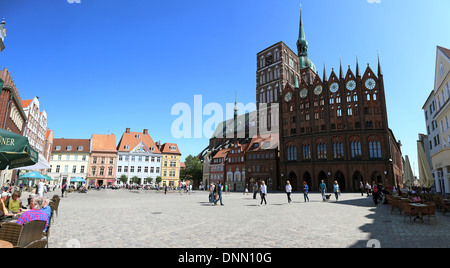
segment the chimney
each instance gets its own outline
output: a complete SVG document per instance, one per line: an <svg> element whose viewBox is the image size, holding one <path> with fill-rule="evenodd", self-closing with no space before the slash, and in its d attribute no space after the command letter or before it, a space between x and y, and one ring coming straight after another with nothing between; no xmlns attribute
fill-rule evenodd
<svg viewBox="0 0 450 268"><path fill-rule="evenodd" d="M143 132L143 134L148 134L148 129L144 129Z"/></svg>
<svg viewBox="0 0 450 268"><path fill-rule="evenodd" d="M126 128L126 133L130 133L130 128Z"/></svg>

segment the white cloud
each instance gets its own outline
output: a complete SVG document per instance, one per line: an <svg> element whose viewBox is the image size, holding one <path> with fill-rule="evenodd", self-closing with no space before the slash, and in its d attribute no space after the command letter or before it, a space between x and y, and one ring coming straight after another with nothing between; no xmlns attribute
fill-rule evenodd
<svg viewBox="0 0 450 268"><path fill-rule="evenodd" d="M381 3L381 0L367 0L368 3L372 4L377 3L377 4Z"/></svg>

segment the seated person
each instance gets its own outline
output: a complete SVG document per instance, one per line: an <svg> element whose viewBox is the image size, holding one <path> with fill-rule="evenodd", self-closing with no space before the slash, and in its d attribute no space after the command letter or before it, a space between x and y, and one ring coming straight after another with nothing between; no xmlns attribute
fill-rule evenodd
<svg viewBox="0 0 450 268"><path fill-rule="evenodd" d="M21 205L21 203L19 199L20 195L20 193L18 192L14 192L12 195L12 200L9 201L8 207L9 211L10 211L15 214L22 212Z"/></svg>
<svg viewBox="0 0 450 268"><path fill-rule="evenodd" d="M43 198L39 196L35 196L31 201L30 205L31 209L22 213L20 217L17 219L16 223L22 225L28 222L37 220L46 221L46 226L45 224L44 233L46 230L48 225L49 219L48 215L43 211L41 210L43 206Z"/></svg>
<svg viewBox="0 0 450 268"><path fill-rule="evenodd" d="M414 202L418 202L421 201L420 197L416 194L413 200Z"/></svg>
<svg viewBox="0 0 450 268"><path fill-rule="evenodd" d="M50 205L49 207L50 199L46 198L44 199L43 200L43 208L40 210L44 212L48 215L49 219L51 216L51 209Z"/></svg>
<svg viewBox="0 0 450 268"><path fill-rule="evenodd" d="M8 196L8 194L7 192L3 192L1 195L0 204L0 216L5 216L5 217L9 216L13 216L13 213L11 213L7 210L6 205L6 200Z"/></svg>

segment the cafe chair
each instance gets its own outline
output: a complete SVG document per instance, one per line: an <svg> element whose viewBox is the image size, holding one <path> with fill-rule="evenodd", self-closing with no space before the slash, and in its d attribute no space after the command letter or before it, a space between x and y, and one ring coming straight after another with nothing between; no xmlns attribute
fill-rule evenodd
<svg viewBox="0 0 450 268"><path fill-rule="evenodd" d="M434 217L437 224L436 214L435 216L436 208L436 204L433 202L426 202L427 207L422 208L421 211L421 212L423 216L427 215L428 217L428 221L430 221L430 217Z"/></svg>
<svg viewBox="0 0 450 268"><path fill-rule="evenodd" d="M25 246L23 247L26 248L46 248L48 243L46 239L39 239L41 240L36 240Z"/></svg>
<svg viewBox="0 0 450 268"><path fill-rule="evenodd" d="M407 203L403 203L404 217L404 222L407 216L409 216L411 223L411 217L417 217L419 214L419 210L416 208Z"/></svg>
<svg viewBox="0 0 450 268"><path fill-rule="evenodd" d="M19 242L21 237L23 226L19 224L11 222L6 222L1 225L0 232L0 240L2 240L10 242L14 247L18 247Z"/></svg>
<svg viewBox="0 0 450 268"><path fill-rule="evenodd" d="M44 230L47 222L45 221L40 221L36 220L34 221L26 222L23 226L22 232L18 245L18 247L22 248L34 241L39 240L43 237L44 233Z"/></svg>

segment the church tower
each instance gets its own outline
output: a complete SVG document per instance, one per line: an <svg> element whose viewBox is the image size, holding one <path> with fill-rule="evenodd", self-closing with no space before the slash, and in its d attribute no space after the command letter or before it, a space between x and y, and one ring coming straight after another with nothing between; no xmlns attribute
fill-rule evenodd
<svg viewBox="0 0 450 268"><path fill-rule="evenodd" d="M356 62L356 76L351 70L350 65L345 73L341 61L338 69L332 69L328 77L324 67L322 79L318 74L315 66L308 56L308 43L306 38L302 14L300 10L299 36L296 43L297 47L298 72L294 74L293 82L284 83L279 96L280 123L279 132L280 170L283 175L282 186L288 179L297 191L305 180L312 189L317 189L322 179L330 189L334 181L338 182L342 191L354 191L358 189L360 180L380 183L386 186L396 185L401 179L401 144L395 140L392 131L388 128L383 76L380 63L378 59L378 72L373 72L369 64L362 75Z"/></svg>

